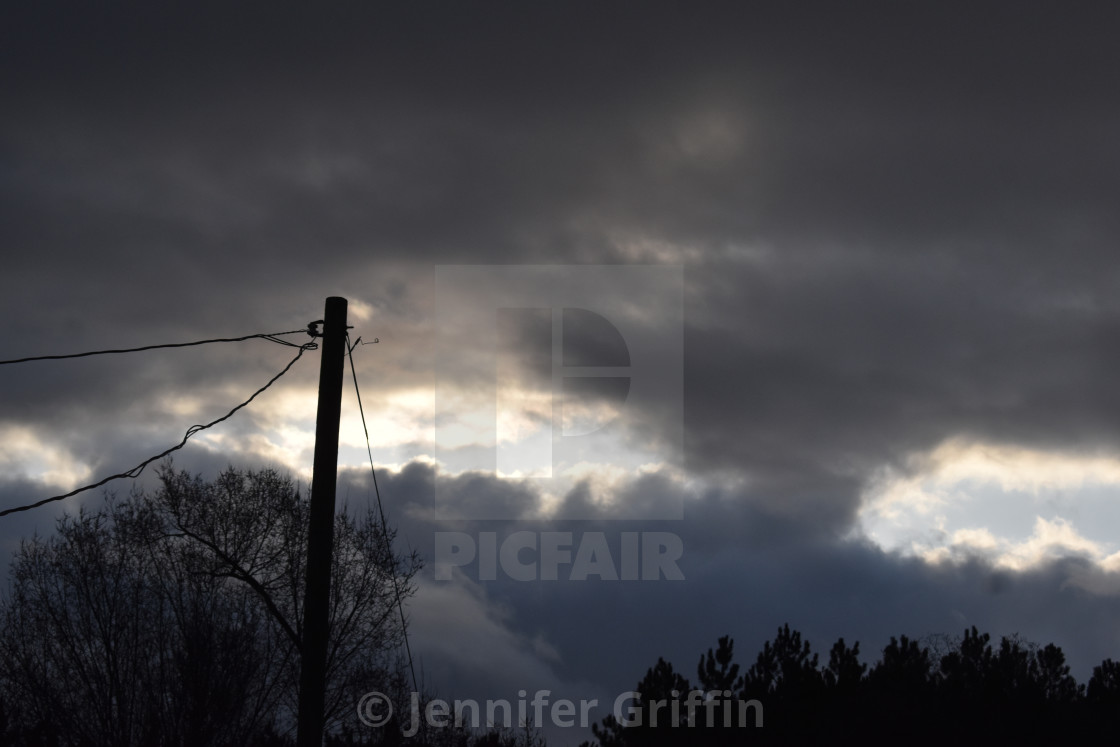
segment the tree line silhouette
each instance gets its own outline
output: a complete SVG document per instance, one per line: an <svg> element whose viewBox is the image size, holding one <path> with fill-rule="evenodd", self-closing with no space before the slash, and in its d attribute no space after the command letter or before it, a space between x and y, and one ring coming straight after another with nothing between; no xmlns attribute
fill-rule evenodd
<svg viewBox="0 0 1120 747"><path fill-rule="evenodd" d="M108 498L101 508L60 518L54 535L23 540L11 564L9 586L0 607L0 744L27 747L203 747L286 747L292 744L298 676L308 503L290 479L272 471L227 470L211 483L167 467L161 471L158 490ZM625 724L612 714L593 726L594 739L583 747L658 747L662 745L832 744L881 738L919 744L1017 741L1029 744L1113 737L1120 733L1120 664L1108 658L1095 668L1086 686L1075 682L1061 648L1004 636L998 643L972 626L958 639L892 637L875 662L864 662L859 645L837 640L824 659L786 623L744 669L736 662L733 640L727 635L700 657L693 681L661 658L643 676ZM404 631L395 610L395 584L410 596L420 558L390 555L375 515L355 516L345 511L336 516L327 707L331 747L410 745L425 747L543 747L539 723L475 733L465 727L425 729L405 740L396 721L374 730L360 724L355 707L361 694L376 690L392 697L396 714L408 714L411 686L398 651Z"/></svg>
<svg viewBox="0 0 1120 747"><path fill-rule="evenodd" d="M635 687L641 698L640 714L623 714L628 726L611 714L593 727L596 742L584 742L580 747L658 747L671 745L822 744L905 740L907 744L984 743L1056 744L1079 739L1115 739L1120 733L1120 664L1108 658L1094 668L1087 686L1076 683L1061 649L1053 644L1040 646L1011 635L993 645L990 635L971 626L956 642L942 636L931 646L905 636L893 637L872 666L861 661L859 643L849 646L842 637L834 643L824 663L797 631L785 624L743 673L733 659L733 638L725 636L701 658L692 682L661 658ZM689 708L688 694L696 689L704 693L705 706ZM674 727L672 713L682 716Z"/></svg>

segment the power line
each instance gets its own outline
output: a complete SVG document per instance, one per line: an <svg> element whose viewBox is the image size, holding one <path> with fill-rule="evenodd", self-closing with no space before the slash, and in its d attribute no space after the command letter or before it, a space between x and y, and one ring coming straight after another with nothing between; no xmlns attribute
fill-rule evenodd
<svg viewBox="0 0 1120 747"><path fill-rule="evenodd" d="M403 637L413 683L413 692L418 691L417 680L412 654L409 642L400 589L397 581L396 562L388 535L387 525L377 481L367 425L361 400L352 354L352 350L360 343L360 338L351 346L348 333L346 339L347 354L349 361L362 423L365 435L374 488L382 527L382 532L388 557L392 567L392 579L395 596L402 626Z"/></svg>
<svg viewBox="0 0 1120 747"><path fill-rule="evenodd" d="M196 434L226 420L250 403L279 379L298 361L307 350L317 349L317 344L312 342L297 346L299 349L296 355L283 369L257 390L246 400L232 409L224 416L205 424L190 426L180 443L145 460L130 470L112 475L92 484L81 487L63 495L50 497L37 502L0 511L0 517L19 512L30 510L50 503L68 498L85 491L99 487L115 479L132 478L138 477L147 465L184 447L190 438Z"/></svg>
<svg viewBox="0 0 1120 747"><path fill-rule="evenodd" d="M37 356L0 361L0 365L15 364L34 361L70 359L101 355L130 353L146 351L155 349L188 347L216 343L240 342L253 339L262 339L282 345L293 347L302 347L295 343L280 339L281 336L297 334L310 334L317 337L317 333L314 328L315 322L306 329L273 333L261 333L232 338L218 338L189 342L151 345L134 348L101 350L72 354Z"/></svg>

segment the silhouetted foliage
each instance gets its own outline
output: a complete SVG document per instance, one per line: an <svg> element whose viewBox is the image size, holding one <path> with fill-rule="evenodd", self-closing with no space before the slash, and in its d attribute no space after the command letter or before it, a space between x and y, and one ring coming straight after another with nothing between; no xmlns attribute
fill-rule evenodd
<svg viewBox="0 0 1120 747"><path fill-rule="evenodd" d="M109 497L102 508L62 518L53 537L24 540L12 563L10 592L0 611L0 679L8 741L23 744L106 745L281 745L293 722L297 691L308 505L290 479L272 471L242 472L230 468L211 483L168 468L162 472L160 489L149 495L137 493L124 500ZM389 557L381 527L369 516L359 519L341 512L336 518L327 703L328 716L336 727L356 718L355 703L363 691L401 689L396 649L402 636L392 581L409 596L418 558Z"/></svg>
<svg viewBox="0 0 1120 747"><path fill-rule="evenodd" d="M860 660L859 642L850 646L841 638L834 643L823 668L807 641L787 625L781 626L743 676L736 678L732 638L725 636L699 660L697 675L705 695L735 687L737 698L709 700L676 729L666 723L654 728L625 728L611 715L592 730L602 747L685 745L896 743L916 744L987 743L1047 744L1114 737L1120 724L1120 665L1108 659L1095 668L1087 690L1073 679L1061 648L1051 644L1041 647L1014 636L1002 638L994 650L989 635L971 627L960 639L938 638L939 656L908 636L892 637L873 666ZM682 714L690 713L686 683L661 659L637 687L647 711L646 693L662 699L671 688Z"/></svg>
<svg viewBox="0 0 1120 747"><path fill-rule="evenodd" d="M823 673L825 685L831 689L846 693L855 691L863 682L867 665L859 661L859 642L850 648L845 645L844 639L840 638L833 646L830 652L829 663Z"/></svg>
<svg viewBox="0 0 1120 747"><path fill-rule="evenodd" d="M228 470L212 483L165 469L159 491L106 501L101 509L60 519L55 535L23 541L12 565L10 590L0 609L0 742L22 747L188 745L291 746L302 607L307 507L290 480L273 473ZM600 747L660 747L672 745L811 744L861 742L1037 744L1112 739L1120 727L1120 664L1108 658L1095 668L1086 688L1075 681L1061 649L1011 636L998 640L972 626L959 638L931 637L935 650L905 635L890 639L876 662L861 661L860 642L835 641L824 664L801 633L784 624L743 672L729 635L699 657L695 686L661 657L643 676L624 712L609 715L591 729ZM418 560L389 556L379 524L341 514L336 521L328 702L333 728L327 747L545 747L536 723L476 734L463 727L424 727L415 738L403 738L398 720L373 731L356 723L356 702L366 691L377 690L394 697L396 718L409 712L408 685L394 652L402 634L394 606L393 579L409 594Z"/></svg>
<svg viewBox="0 0 1120 747"><path fill-rule="evenodd" d="M1104 706L1120 707L1120 663L1116 662L1111 659L1106 659L1098 666L1094 667L1088 686L1088 700L1092 703Z"/></svg>
<svg viewBox="0 0 1120 747"><path fill-rule="evenodd" d="M790 630L787 624L780 628L774 642L767 641L755 662L748 670L745 676L744 695L756 697L763 696L776 696L780 698L811 697L823 687L824 681L818 667L818 656L810 651L809 641L802 642L800 632Z"/></svg>
<svg viewBox="0 0 1120 747"><path fill-rule="evenodd" d="M714 651L709 648L706 658L702 656L698 665L698 681L702 689L706 691L729 691L741 688L741 682L737 677L740 666L732 663L733 653L733 642L729 636L722 636L718 642L718 648Z"/></svg>
<svg viewBox="0 0 1120 747"><path fill-rule="evenodd" d="M910 697L919 697L928 694L932 681L932 665L929 650L919 646L917 642L903 635L898 640L892 636L883 651L882 659L872 668L868 677L869 685L879 692L893 691L903 693Z"/></svg>
<svg viewBox="0 0 1120 747"><path fill-rule="evenodd" d="M651 747L665 743L665 729L658 729L658 724L671 728L673 713L677 714L678 724L682 714L681 703L691 689L690 683L663 659L659 658L655 666L649 669L634 691L639 695L635 704L637 711L620 722L613 714L606 716L601 725L593 724L592 731L603 747L619 747L635 745Z"/></svg>
<svg viewBox="0 0 1120 747"><path fill-rule="evenodd" d="M1076 701L1083 693L1083 687L1077 683L1070 673L1070 668L1065 662L1065 657L1061 649L1051 643L1036 652L1036 659L1038 670L1037 679L1042 699L1047 702L1067 704Z"/></svg>

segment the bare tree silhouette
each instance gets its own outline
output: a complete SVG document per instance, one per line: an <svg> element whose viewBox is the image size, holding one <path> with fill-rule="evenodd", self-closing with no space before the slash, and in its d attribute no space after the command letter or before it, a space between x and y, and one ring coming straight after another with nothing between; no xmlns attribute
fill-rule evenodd
<svg viewBox="0 0 1120 747"><path fill-rule="evenodd" d="M55 536L24 540L13 562L11 592L0 611L5 626L0 636L0 671L13 729L55 734L61 743L124 747L143 744L244 745L285 733L292 726L298 674L308 504L289 478L269 470L243 472L229 468L211 483L168 468L161 472L161 486L150 495L135 493L124 499L109 498L102 509L60 519ZM355 717L354 704L362 692L403 685L397 674L397 648L403 632L396 613L394 583L408 595L419 558L389 556L380 526L372 515L358 518L341 512L336 518L327 708L328 717L335 727Z"/></svg>

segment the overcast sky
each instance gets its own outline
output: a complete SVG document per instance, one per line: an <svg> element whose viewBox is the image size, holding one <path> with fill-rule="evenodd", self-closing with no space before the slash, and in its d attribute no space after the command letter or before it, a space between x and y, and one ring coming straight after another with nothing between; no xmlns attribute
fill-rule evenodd
<svg viewBox="0 0 1120 747"><path fill-rule="evenodd" d="M321 317L325 296L348 297L353 335L381 341L354 351L390 518L429 561L410 611L414 645L431 685L449 697L512 697L541 688L609 702L663 655L691 677L699 653L731 633L743 666L784 621L824 651L841 635L874 659L890 635L960 634L966 626L1062 646L1082 683L1102 658L1120 656L1120 271L1120 81L1119 12L1113 4L961 3L421 3L299 11L195 3L177 13L150 4L111 11L83 3L6 3L0 19L0 247L0 359L297 329ZM178 442L187 426L219 417L284 367L292 350L261 342L0 368L0 509L29 502L120 471ZM437 582L432 561L436 531L508 534L519 531L601 532L616 546L623 532L672 532L682 539L681 582L480 580L476 567ZM311 353L258 401L178 454L175 465L212 475L223 466L277 466L309 479L318 357ZM599 380L566 391L569 422L554 418L556 326L563 317L565 365L629 366L629 391ZM343 401L342 491L357 505L369 497L364 438L350 392ZM498 393L507 469L471 472L471 454L494 435L470 430L469 402ZM24 534L49 532L59 511L101 501L98 493L0 520L0 543L8 554ZM595 445L553 464L552 483L539 480L542 450L602 424ZM525 313L455 314L458 295ZM663 274L617 282L603 266L652 266ZM543 268L553 276L500 275L502 265ZM635 387L654 374L660 387L649 397Z"/></svg>

